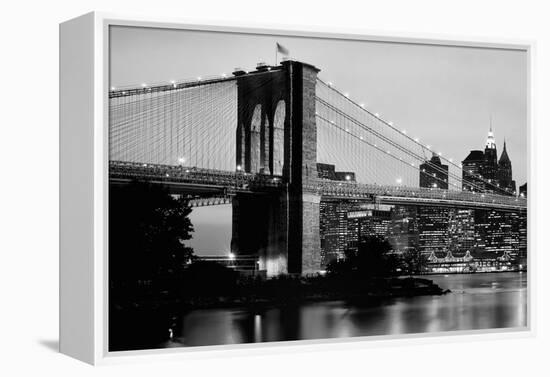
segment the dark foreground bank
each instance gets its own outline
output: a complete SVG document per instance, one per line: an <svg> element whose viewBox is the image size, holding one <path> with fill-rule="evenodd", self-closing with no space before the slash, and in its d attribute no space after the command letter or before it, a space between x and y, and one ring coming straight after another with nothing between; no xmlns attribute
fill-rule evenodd
<svg viewBox="0 0 550 377"><path fill-rule="evenodd" d="M151 290L150 295L144 296L142 292L124 299L120 297L111 305L109 330L111 351L144 348L148 345L165 341L175 334L181 332L182 317L195 310L218 308L240 308L249 312L261 312L271 308L292 307L314 302L343 301L347 305L359 307L375 307L385 300L398 297L410 297L426 295L441 295L448 292L429 279L402 277L358 279L335 276L318 276L303 277L283 276L271 279L247 278L237 278L226 270L219 269L215 285L200 276L183 277L178 281L171 279L164 282L164 290ZM202 275L206 278L211 273ZM177 291L172 290L177 285Z"/></svg>

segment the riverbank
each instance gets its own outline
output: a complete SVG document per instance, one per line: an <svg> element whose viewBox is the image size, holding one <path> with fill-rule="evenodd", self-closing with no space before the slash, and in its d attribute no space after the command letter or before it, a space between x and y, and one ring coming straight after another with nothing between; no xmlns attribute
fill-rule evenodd
<svg viewBox="0 0 550 377"><path fill-rule="evenodd" d="M443 289L432 280L418 277L402 277L359 279L345 279L338 277L317 276L313 277L302 277L282 276L277 278L267 279L246 278L238 281L234 286L222 293L188 290L180 296L165 300L143 301L139 303L132 303L133 306L152 307L158 308L164 306L174 311L230 307L259 307L276 306L280 307L310 302L333 301L345 301L356 304L369 305L374 305L384 299L396 297L408 297L428 295L442 295L451 291Z"/></svg>
<svg viewBox="0 0 550 377"><path fill-rule="evenodd" d="M252 313L259 313L276 308L282 309L317 303L340 301L354 307L377 307L386 300L399 297L434 296L443 295L448 292L429 279L412 277L370 278L361 279L317 275L309 277L282 276L270 279L242 278L233 282L225 281L222 276L215 285L210 287L195 280L190 284L184 280L165 281L166 287L173 287L172 294L161 296L150 291L148 295L133 294L110 303L110 335L112 350L119 350L133 343L138 349L144 342L149 343L167 339L169 335L167 328L174 332L181 331L181 317L198 310L242 310ZM136 327L142 329L140 333L135 332Z"/></svg>

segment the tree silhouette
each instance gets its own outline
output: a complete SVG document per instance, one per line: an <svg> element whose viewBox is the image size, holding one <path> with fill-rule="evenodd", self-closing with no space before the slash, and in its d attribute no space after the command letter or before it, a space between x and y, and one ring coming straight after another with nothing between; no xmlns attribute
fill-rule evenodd
<svg viewBox="0 0 550 377"><path fill-rule="evenodd" d="M407 250L402 254L401 259L401 263L403 272L410 275L422 273L428 261L428 257L424 254L420 253L416 248L411 250Z"/></svg>
<svg viewBox="0 0 550 377"><path fill-rule="evenodd" d="M352 278L360 278L385 277L395 275L398 264L397 258L391 253L392 249L391 244L384 238L375 236L371 236L363 239L358 245L357 249L350 249L346 250L344 259L332 262L327 266L327 272L332 275L346 276Z"/></svg>
<svg viewBox="0 0 550 377"><path fill-rule="evenodd" d="M172 276L181 272L184 265L193 257L193 249L185 246L184 241L191 239L193 230L189 215L192 211L186 200L173 198L163 187L142 182L133 182L124 186L111 185L109 195L109 268L111 287L122 286L147 285L162 277Z"/></svg>

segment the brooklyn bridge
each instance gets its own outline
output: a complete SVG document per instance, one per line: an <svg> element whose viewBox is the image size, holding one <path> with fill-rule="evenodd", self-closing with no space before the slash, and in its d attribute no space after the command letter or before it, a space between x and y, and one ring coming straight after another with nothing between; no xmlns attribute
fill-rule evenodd
<svg viewBox="0 0 550 377"><path fill-rule="evenodd" d="M236 69L232 74L159 84L143 84L137 87L113 88L109 91L109 174L111 184L123 185L136 179L164 185L171 193L188 197L192 206L232 204L232 229L231 252L240 256L258 256L260 269L270 276L286 273L307 274L319 271L326 257L321 250L326 249L326 211L341 203L353 203L348 212L353 219L353 210L369 208L371 212L387 206L437 212L445 209L458 214L485 213L487 218L518 221L526 217L527 199L508 187L502 187L498 182L473 173L438 150L359 103L330 83L318 77L319 69L303 62L287 60L276 66L259 63L255 71ZM448 262L453 262L455 257L446 250ZM432 253L431 260L447 260ZM514 234L517 249L519 236L517 229ZM422 185L423 177L429 180L430 185ZM505 235L495 242L508 242ZM469 250L464 250L465 258L471 258Z"/></svg>

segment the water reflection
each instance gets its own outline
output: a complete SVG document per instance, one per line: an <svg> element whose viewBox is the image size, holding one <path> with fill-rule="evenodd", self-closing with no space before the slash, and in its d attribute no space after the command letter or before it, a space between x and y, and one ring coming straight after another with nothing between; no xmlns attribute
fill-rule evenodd
<svg viewBox="0 0 550 377"><path fill-rule="evenodd" d="M173 340L160 346L191 346L297 340L344 337L479 329L521 327L526 326L527 308L526 274L506 273L504 274L444 275L432 277L443 289L451 289L453 293L443 296L428 296L392 299L386 301L375 307L363 307L349 306L340 301L311 303L293 307L268 309L260 313L241 309L213 309L193 311L184 316L181 333L175 335Z"/></svg>

